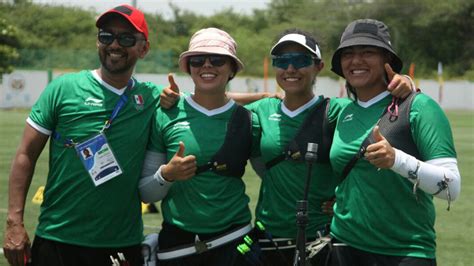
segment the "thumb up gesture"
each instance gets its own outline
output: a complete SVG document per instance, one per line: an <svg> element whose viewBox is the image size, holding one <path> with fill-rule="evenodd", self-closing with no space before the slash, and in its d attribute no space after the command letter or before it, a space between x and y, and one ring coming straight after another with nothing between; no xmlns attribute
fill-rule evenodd
<svg viewBox="0 0 474 266"><path fill-rule="evenodd" d="M163 89L162 93L160 95L160 106L163 108L168 109L172 107L177 101L179 99L180 95L179 87L178 86L174 80L174 77L172 73L168 73L168 78L169 86Z"/></svg>
<svg viewBox="0 0 474 266"><path fill-rule="evenodd" d="M379 126L375 126L373 133L372 133L376 142L368 146L364 155L367 160L377 168L385 168L387 169L392 167L395 161L395 150L380 132Z"/></svg>
<svg viewBox="0 0 474 266"><path fill-rule="evenodd" d="M162 169L162 177L166 180L171 182L177 180L186 180L194 176L197 169L196 159L194 155L190 155L184 156L185 152L185 146L183 142L179 142L179 147L176 153L171 159Z"/></svg>
<svg viewBox="0 0 474 266"><path fill-rule="evenodd" d="M384 67L387 75L389 84L387 85L387 89L393 96L404 99L408 96L411 92L416 90L416 88L413 88L414 85L410 79L405 76L395 73L389 64L385 63Z"/></svg>

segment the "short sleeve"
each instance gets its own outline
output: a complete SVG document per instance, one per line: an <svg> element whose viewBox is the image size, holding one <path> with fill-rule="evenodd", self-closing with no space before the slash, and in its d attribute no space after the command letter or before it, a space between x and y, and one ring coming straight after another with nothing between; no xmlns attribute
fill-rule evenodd
<svg viewBox="0 0 474 266"><path fill-rule="evenodd" d="M342 111L346 106L352 102L350 99L346 98L331 98L329 103L330 105L328 115L329 122L332 124L337 122L337 120Z"/></svg>
<svg viewBox="0 0 474 266"><path fill-rule="evenodd" d="M258 117L255 113L251 112L252 116L252 144L251 157L256 157L260 156L260 146L261 132L261 128Z"/></svg>
<svg viewBox="0 0 474 266"><path fill-rule="evenodd" d="M54 131L57 120L57 103L60 102L59 96L60 89L62 82L62 78L59 78L52 81L44 90L40 95L37 101L33 106L28 118L39 126L47 130Z"/></svg>
<svg viewBox="0 0 474 266"><path fill-rule="evenodd" d="M163 129L162 126L164 122L163 119L163 114L161 108L157 108L154 112L153 117L151 121L152 122L151 129L150 137L149 138L147 150L155 152L164 153L166 152L166 147L164 141L163 133Z"/></svg>
<svg viewBox="0 0 474 266"><path fill-rule="evenodd" d="M451 127L448 119L446 115L439 105L431 98L424 94L420 94L414 99L410 113L410 119L412 135L422 158L425 160L430 160L440 158L455 158L456 154Z"/></svg>

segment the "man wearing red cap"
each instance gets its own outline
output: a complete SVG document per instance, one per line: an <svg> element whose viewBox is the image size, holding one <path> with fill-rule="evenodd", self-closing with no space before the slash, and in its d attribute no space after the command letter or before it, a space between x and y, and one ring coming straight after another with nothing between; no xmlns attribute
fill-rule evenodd
<svg viewBox="0 0 474 266"><path fill-rule="evenodd" d="M23 265L29 261L34 265L108 265L119 262L123 265L142 265L141 247L143 223L141 219L140 201L137 186L145 151L152 114L156 107L161 89L150 83L139 83L132 75L136 62L145 57L149 49L147 25L143 13L131 6L121 5L106 12L99 17L96 23L98 30L97 47L101 65L98 69L63 75L49 84L33 107L27 121L22 140L12 165L9 183L9 200L7 221L3 249L8 262L13 265ZM23 216L26 197L36 162L50 136L49 171L41 211L33 245L31 249L28 235L23 224ZM83 156L85 149L90 153L89 157Z"/></svg>

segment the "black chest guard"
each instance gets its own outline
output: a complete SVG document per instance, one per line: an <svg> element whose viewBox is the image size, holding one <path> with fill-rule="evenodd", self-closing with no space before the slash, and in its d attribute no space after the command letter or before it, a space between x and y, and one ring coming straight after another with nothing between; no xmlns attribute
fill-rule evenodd
<svg viewBox="0 0 474 266"><path fill-rule="evenodd" d="M318 144L317 157L317 162L329 162L329 153L334 132L334 125L330 124L327 116L330 107L329 98L325 98L324 100L318 103L307 117L299 129L295 137L290 142L282 153L275 158L265 163L266 169L269 169L282 161L286 160L303 161L307 150L308 143L313 143Z"/></svg>
<svg viewBox="0 0 474 266"><path fill-rule="evenodd" d="M417 92L412 92L409 96L402 101L398 99L398 102L394 102L386 109L377 123L381 134L385 137L392 147L396 148L419 159L423 160L419 152L411 134L410 115L411 107L413 100L419 93ZM373 135L370 132L366 139L362 143L357 154L347 163L341 175L341 180L345 179L359 158L363 157L367 147L375 142ZM398 107L398 114L394 116L394 108Z"/></svg>
<svg viewBox="0 0 474 266"><path fill-rule="evenodd" d="M422 159L411 134L410 115L411 107L413 100L419 93L412 93L398 105L398 115L393 115L393 109L390 113L388 110L392 106L389 106L378 122L378 124L381 134L385 137L392 147L399 149L419 159ZM362 146L365 150L367 146L375 142L373 134L369 134L367 138L364 141ZM397 104L395 101L394 106Z"/></svg>
<svg viewBox="0 0 474 266"><path fill-rule="evenodd" d="M207 171L213 171L217 174L227 176L241 178L244 173L246 164L251 152L252 136L252 119L250 111L239 105L237 105L227 125L227 131L223 145L220 148L212 157L208 163L198 166L196 173L197 174Z"/></svg>

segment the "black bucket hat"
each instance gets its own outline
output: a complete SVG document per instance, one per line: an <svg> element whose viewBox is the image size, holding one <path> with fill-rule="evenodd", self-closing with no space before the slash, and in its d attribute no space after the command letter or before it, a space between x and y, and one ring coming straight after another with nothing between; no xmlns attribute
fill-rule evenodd
<svg viewBox="0 0 474 266"><path fill-rule="evenodd" d="M369 46L374 46L382 48L391 53L393 56L392 62L389 63L395 72L399 73L403 67L403 63L392 47L390 34L387 26L383 22L372 19L360 19L352 22L348 25L342 35L339 46L332 57L332 65L331 70L335 73L344 78L341 67L341 51L345 48L358 45Z"/></svg>

